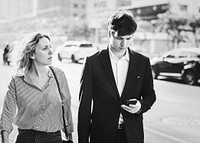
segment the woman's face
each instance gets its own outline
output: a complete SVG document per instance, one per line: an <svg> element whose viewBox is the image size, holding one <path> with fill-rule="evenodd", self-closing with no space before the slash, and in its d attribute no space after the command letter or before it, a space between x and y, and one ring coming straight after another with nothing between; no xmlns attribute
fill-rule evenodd
<svg viewBox="0 0 200 143"><path fill-rule="evenodd" d="M44 65L44 66L52 64L52 58L53 54L52 50L52 46L49 40L50 39L48 39L45 37L44 37L40 39L37 46L36 45L35 53L33 55L34 58L32 58L35 62L36 64L40 65Z"/></svg>

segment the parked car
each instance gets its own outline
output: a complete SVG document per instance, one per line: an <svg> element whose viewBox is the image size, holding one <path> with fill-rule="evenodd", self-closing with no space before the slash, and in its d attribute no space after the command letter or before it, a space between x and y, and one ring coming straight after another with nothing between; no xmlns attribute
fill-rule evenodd
<svg viewBox="0 0 200 143"><path fill-rule="evenodd" d="M171 50L165 54L161 57L155 57L151 60L152 70L152 74L155 79L160 75L162 76L179 78L179 79L183 80L186 84L193 85L197 83L200 78L200 48L177 48L179 49L175 49Z"/></svg>
<svg viewBox="0 0 200 143"><path fill-rule="evenodd" d="M87 41L69 41L65 43L58 48L58 54L57 52L58 58L61 62L64 59L70 59L73 61L71 62L77 63L81 60L85 59L84 58L93 54L96 52L97 52L97 48L91 43Z"/></svg>

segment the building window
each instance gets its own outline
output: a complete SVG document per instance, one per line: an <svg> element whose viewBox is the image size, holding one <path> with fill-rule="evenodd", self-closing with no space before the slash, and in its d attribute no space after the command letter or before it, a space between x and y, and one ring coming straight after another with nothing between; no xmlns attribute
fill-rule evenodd
<svg viewBox="0 0 200 143"><path fill-rule="evenodd" d="M82 19L85 19L86 17L85 13L84 15L81 16Z"/></svg>
<svg viewBox="0 0 200 143"><path fill-rule="evenodd" d="M74 8L78 8L78 4L74 4Z"/></svg>
<svg viewBox="0 0 200 143"><path fill-rule="evenodd" d="M183 11L187 11L188 6L183 4L181 5L180 6L180 10Z"/></svg>
<svg viewBox="0 0 200 143"><path fill-rule="evenodd" d="M76 17L79 15L76 13L74 13L73 16Z"/></svg>
<svg viewBox="0 0 200 143"><path fill-rule="evenodd" d="M141 14L141 9L137 9L136 13L139 14Z"/></svg>
<svg viewBox="0 0 200 143"><path fill-rule="evenodd" d="M157 6L153 6L152 8L154 12L155 11L157 10Z"/></svg>

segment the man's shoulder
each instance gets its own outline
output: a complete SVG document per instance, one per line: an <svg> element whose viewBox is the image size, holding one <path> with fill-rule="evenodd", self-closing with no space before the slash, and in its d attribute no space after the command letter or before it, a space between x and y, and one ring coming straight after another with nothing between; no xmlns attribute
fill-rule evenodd
<svg viewBox="0 0 200 143"><path fill-rule="evenodd" d="M102 59L106 58L107 50L105 49L101 50L100 50L94 54L90 56L89 56L85 59L85 63L96 65L98 65Z"/></svg>
<svg viewBox="0 0 200 143"><path fill-rule="evenodd" d="M105 49L101 50L98 51L92 55L87 58L90 59L94 59L98 58L98 57L103 55L106 54L107 50Z"/></svg>
<svg viewBox="0 0 200 143"><path fill-rule="evenodd" d="M128 50L130 50L130 54L132 54L138 58L143 59L149 60L148 59L150 58L138 52L131 49Z"/></svg>

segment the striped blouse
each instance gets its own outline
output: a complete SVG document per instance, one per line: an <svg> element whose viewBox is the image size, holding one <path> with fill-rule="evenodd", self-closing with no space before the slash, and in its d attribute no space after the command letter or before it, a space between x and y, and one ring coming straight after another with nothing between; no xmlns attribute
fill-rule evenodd
<svg viewBox="0 0 200 143"><path fill-rule="evenodd" d="M38 131L53 132L63 129L62 111L61 104L61 100L55 79L50 69L48 75L49 79L45 86L41 89L34 84L34 80L30 78L27 74L21 75L17 75L12 78L10 84L9 84L7 93L5 97L4 102L3 108L0 121L0 131L5 130L10 133L13 129L12 122L16 125L21 129L33 129ZM58 79L64 101L65 115L65 119L68 133L73 132L73 126L71 108L71 97L68 85L67 80L63 71L57 68L53 68L56 74L57 79Z"/></svg>

